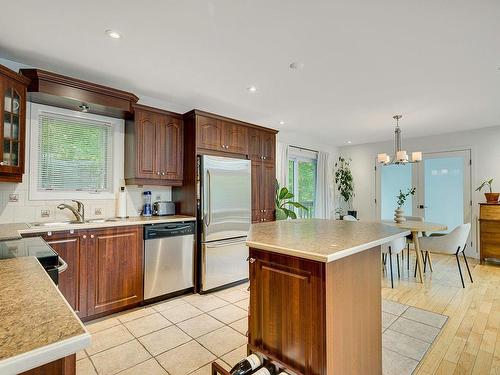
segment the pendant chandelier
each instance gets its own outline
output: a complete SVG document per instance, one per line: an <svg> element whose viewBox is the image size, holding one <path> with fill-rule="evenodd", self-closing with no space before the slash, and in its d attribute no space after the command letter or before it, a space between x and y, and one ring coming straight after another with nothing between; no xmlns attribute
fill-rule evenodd
<svg viewBox="0 0 500 375"><path fill-rule="evenodd" d="M394 164L398 165L403 164L420 162L422 159L422 152L412 152L412 156L411 160L408 159L408 155L406 151L402 150L401 129L399 126L399 121L402 117L402 115L394 115L393 117L396 121L396 125L394 133L394 155L392 161L390 156L385 153L378 154L377 159L378 163L385 165L389 165Z"/></svg>

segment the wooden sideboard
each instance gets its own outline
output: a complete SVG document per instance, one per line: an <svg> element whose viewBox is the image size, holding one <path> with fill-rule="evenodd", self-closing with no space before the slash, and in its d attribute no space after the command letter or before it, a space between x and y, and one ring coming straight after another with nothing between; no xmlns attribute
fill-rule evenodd
<svg viewBox="0 0 500 375"><path fill-rule="evenodd" d="M488 258L493 258L500 259L500 204L481 203L480 206L480 261L483 262Z"/></svg>

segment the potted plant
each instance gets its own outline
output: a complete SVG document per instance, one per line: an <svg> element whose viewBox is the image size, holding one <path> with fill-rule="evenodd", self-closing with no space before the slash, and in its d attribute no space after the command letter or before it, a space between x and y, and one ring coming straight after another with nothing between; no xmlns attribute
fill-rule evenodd
<svg viewBox="0 0 500 375"><path fill-rule="evenodd" d="M353 210L352 209L352 199L354 196L354 185L353 178L350 166L351 158L347 159L341 156L340 156L335 164L335 183L340 196L344 201L348 208L350 208L351 210L348 210L348 215L353 215L351 216L357 217L357 211Z"/></svg>
<svg viewBox="0 0 500 375"><path fill-rule="evenodd" d="M500 193L493 193L492 190L492 186L493 179L483 181L480 186L475 190L479 192L487 185L489 189L489 193L484 193L487 203L498 203L498 198L499 200Z"/></svg>
<svg viewBox="0 0 500 375"><path fill-rule="evenodd" d="M306 210L308 209L298 202L292 201L294 194L288 191L289 190L285 187L280 188L279 184L276 180L276 198L275 202L276 208L276 220L285 220L289 218L296 219L297 217L296 213L292 210L294 207L300 209Z"/></svg>
<svg viewBox="0 0 500 375"><path fill-rule="evenodd" d="M394 218L395 222L400 223L406 222L406 218L404 216L404 212L403 208L402 208L405 203L407 198L411 195L413 196L415 193L416 189L417 188L413 187L408 189L406 193L403 193L401 189L398 194L397 197L397 207L395 211L395 215Z"/></svg>

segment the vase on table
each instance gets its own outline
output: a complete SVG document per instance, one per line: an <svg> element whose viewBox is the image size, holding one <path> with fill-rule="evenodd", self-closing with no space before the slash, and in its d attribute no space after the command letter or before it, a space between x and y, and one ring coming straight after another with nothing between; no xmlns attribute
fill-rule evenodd
<svg viewBox="0 0 500 375"><path fill-rule="evenodd" d="M404 216L404 210L400 207L399 207L395 210L394 221L397 223L403 223L407 220L406 219Z"/></svg>

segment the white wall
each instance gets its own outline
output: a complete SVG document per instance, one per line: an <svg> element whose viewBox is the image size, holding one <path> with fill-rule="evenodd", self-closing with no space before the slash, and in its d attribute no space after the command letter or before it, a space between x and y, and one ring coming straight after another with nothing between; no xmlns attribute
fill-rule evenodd
<svg viewBox="0 0 500 375"><path fill-rule="evenodd" d="M417 151L430 152L471 149L472 163L471 173L473 209L473 230L472 235L474 241L476 234L476 220L479 213L478 203L485 201L483 193L473 191L485 179L494 178L494 191L500 191L500 147L498 143L500 139L500 126L489 128L424 137L405 139L403 134L403 149L410 151ZM393 155L393 140L385 142L348 146L340 148L340 154L352 158L352 170L355 183L355 192L354 205L362 219L369 220L378 220L375 202L376 195L375 182L375 159L378 153L384 152Z"/></svg>

